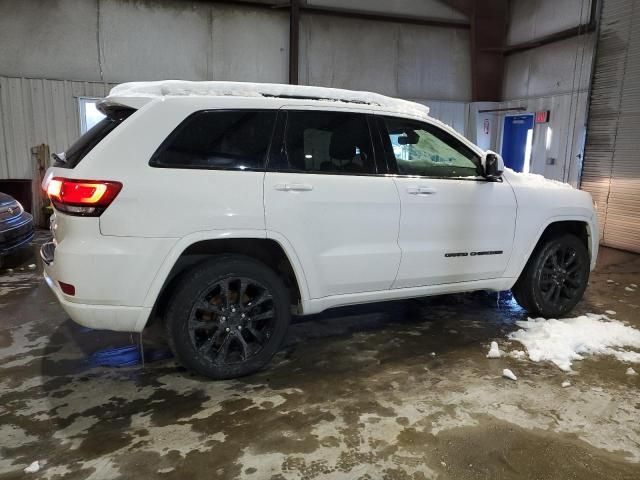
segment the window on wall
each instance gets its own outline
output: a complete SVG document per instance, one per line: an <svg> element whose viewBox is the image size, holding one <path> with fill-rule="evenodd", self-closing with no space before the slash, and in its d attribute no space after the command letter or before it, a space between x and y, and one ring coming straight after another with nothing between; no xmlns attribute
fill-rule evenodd
<svg viewBox="0 0 640 480"><path fill-rule="evenodd" d="M83 134L89 130L95 125L105 118L105 115L100 112L96 107L97 104L102 98L84 97L79 97L78 99L79 105L80 133Z"/></svg>

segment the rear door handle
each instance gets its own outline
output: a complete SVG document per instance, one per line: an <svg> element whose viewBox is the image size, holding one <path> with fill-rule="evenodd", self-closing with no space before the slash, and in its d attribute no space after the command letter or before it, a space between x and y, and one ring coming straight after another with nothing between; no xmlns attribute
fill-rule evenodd
<svg viewBox="0 0 640 480"><path fill-rule="evenodd" d="M290 184L287 183L283 184L277 184L273 187L277 190L282 191L309 191L313 190L313 186L310 184L295 184L297 183Z"/></svg>
<svg viewBox="0 0 640 480"><path fill-rule="evenodd" d="M437 193L435 192L437 191L433 188L429 187L408 187L407 190L408 193L414 195L429 195Z"/></svg>

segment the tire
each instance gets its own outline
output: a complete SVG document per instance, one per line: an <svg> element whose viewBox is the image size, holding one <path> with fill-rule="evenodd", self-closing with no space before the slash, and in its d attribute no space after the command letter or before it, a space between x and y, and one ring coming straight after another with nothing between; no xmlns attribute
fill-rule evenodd
<svg viewBox="0 0 640 480"><path fill-rule="evenodd" d="M564 234L543 240L533 252L512 290L513 295L518 303L531 314L547 318L560 317L570 312L581 299L587 286L590 269L590 260L586 245L577 237L570 234Z"/></svg>
<svg viewBox="0 0 640 480"><path fill-rule="evenodd" d="M190 369L213 379L228 379L250 374L264 368L278 350L287 332L291 319L289 292L278 275L265 265L251 258L239 255L215 256L183 274L170 300L165 319L169 343L178 362Z"/></svg>

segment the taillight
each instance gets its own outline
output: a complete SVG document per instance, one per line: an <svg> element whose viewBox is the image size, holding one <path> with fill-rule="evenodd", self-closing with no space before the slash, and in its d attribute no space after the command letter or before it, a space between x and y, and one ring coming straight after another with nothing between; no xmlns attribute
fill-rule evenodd
<svg viewBox="0 0 640 480"><path fill-rule="evenodd" d="M108 181L70 179L55 177L49 181L47 188L47 193L51 201L56 209L62 212L70 215L87 216L98 216L110 205L122 188L122 184L118 182Z"/></svg>

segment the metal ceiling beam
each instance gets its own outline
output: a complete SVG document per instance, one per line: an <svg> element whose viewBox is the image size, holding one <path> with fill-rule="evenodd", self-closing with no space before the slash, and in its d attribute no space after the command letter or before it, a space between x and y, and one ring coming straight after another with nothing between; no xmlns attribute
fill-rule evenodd
<svg viewBox="0 0 640 480"><path fill-rule="evenodd" d="M209 0L210 3L219 3L251 6L256 8L277 9L292 9L296 4L300 13L317 14L338 17L377 21L402 23L420 25L435 26L447 28L470 29L470 23L466 21L440 19L380 13L372 13L364 11L351 9L341 9L318 6L310 6L305 1L251 0Z"/></svg>
<svg viewBox="0 0 640 480"><path fill-rule="evenodd" d="M482 2L475 0L470 4L471 28L471 60L472 82L472 101L497 101L501 99L504 73L504 61L503 48L506 31L508 8L507 0L486 0Z"/></svg>
<svg viewBox="0 0 640 480"><path fill-rule="evenodd" d="M448 20L433 18L413 17L401 15L374 13L369 13L361 11L344 9L334 9L330 8L306 5L300 7L300 10L305 13L324 15L338 17L364 20L388 22L428 26L433 26L446 28L467 29L471 28L469 22L454 20Z"/></svg>
<svg viewBox="0 0 640 480"><path fill-rule="evenodd" d="M289 84L296 85L299 83L299 35L300 9L299 0L292 0L290 6L290 13L289 18L290 22L289 31Z"/></svg>

